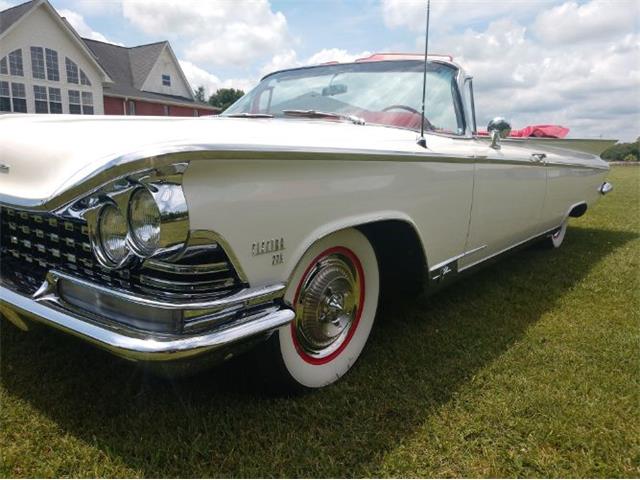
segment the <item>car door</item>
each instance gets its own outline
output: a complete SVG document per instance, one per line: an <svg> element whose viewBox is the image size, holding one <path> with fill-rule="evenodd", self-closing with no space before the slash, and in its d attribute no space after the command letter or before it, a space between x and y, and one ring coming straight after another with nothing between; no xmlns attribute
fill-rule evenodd
<svg viewBox="0 0 640 480"><path fill-rule="evenodd" d="M508 140L503 142L500 149L492 149L486 141L476 140L475 168L472 207L468 237L465 251L472 252L461 261L461 267L469 266L491 256L499 253L539 233L543 223L542 214L546 191L547 177L544 157L532 154L531 150L519 146Z"/></svg>

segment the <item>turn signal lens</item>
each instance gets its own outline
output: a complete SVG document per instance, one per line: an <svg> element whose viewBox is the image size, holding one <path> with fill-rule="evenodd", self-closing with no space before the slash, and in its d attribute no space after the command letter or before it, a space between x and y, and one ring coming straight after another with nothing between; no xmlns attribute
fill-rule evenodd
<svg viewBox="0 0 640 480"><path fill-rule="evenodd" d="M158 207L151 193L146 189L138 189L131 197L129 204L129 223L131 230L131 237L137 248L146 256L153 255L160 245L161 221L161 215Z"/></svg>
<svg viewBox="0 0 640 480"><path fill-rule="evenodd" d="M127 256L129 252L126 241L128 229L126 220L124 216L116 206L108 205L101 210L98 228L99 232L100 246L103 253L109 260L115 264L120 264Z"/></svg>

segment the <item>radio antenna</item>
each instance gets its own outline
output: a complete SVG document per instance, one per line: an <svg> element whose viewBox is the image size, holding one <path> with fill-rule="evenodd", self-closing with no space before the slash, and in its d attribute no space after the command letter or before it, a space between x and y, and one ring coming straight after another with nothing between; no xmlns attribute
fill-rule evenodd
<svg viewBox="0 0 640 480"><path fill-rule="evenodd" d="M417 143L424 148L427 148L426 139L424 134L425 126L425 116L426 94L426 83L428 59L429 26L430 22L430 0L427 0L426 21L425 44L423 80L422 96L421 123L421 134L419 139Z"/></svg>

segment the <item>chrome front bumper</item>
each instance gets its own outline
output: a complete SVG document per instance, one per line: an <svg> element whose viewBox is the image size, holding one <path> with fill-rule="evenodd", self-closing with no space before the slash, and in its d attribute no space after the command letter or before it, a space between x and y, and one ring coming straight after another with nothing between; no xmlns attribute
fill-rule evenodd
<svg viewBox="0 0 640 480"><path fill-rule="evenodd" d="M149 362L169 362L186 359L222 350L262 336L290 323L295 315L293 311L275 303L257 312L252 312L249 307L266 299L277 299L284 292L284 285L254 289L247 289L230 296L208 302L173 304L160 302L154 305L148 305L149 299L118 293L117 300L132 306L145 308L194 310L205 308L222 313L247 309L247 315L238 317L231 321L209 325L206 330L192 333L164 333L141 330L77 308L62 299L59 294L60 279L68 281L70 277L53 273L39 292L31 298L0 284L0 313L19 328L25 328L29 321L44 324L70 334L129 360ZM102 294L114 294L106 289Z"/></svg>

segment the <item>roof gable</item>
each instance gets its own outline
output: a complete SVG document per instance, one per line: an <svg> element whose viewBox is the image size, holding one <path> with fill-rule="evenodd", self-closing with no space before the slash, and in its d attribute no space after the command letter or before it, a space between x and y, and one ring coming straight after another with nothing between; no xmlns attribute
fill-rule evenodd
<svg viewBox="0 0 640 480"><path fill-rule="evenodd" d="M0 12L0 39L9 33L15 28L28 16L37 9L41 7L47 12L54 23L66 34L70 37L72 41L98 70L102 76L102 81L108 83L112 81L107 73L90 50L70 24L60 16L47 0L33 0L9 9Z"/></svg>
<svg viewBox="0 0 640 480"><path fill-rule="evenodd" d="M104 88L105 94L129 98L140 98L152 100L169 100L173 102L193 104L203 108L210 108L209 104L202 104L194 100L190 87L168 42L164 41L152 44L129 48L86 38L82 39L98 59L113 80L113 84ZM165 48L170 55L182 79L185 83L189 96L185 97L150 91L143 90L144 85Z"/></svg>
<svg viewBox="0 0 640 480"><path fill-rule="evenodd" d="M129 48L129 53L132 77L134 86L141 90L151 71L168 42L163 41L161 42Z"/></svg>

